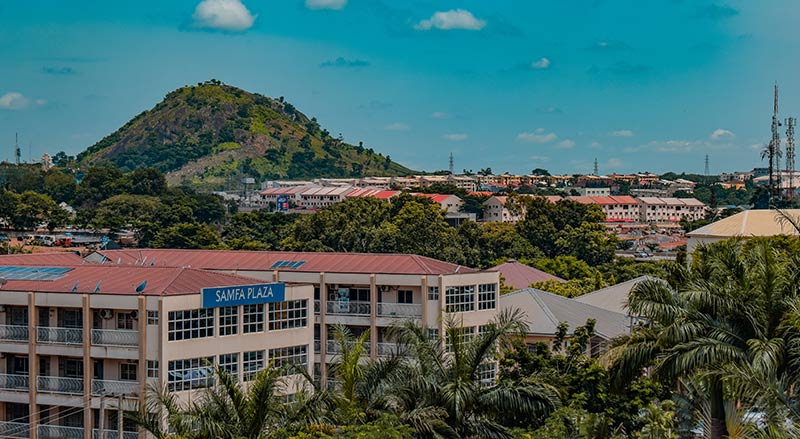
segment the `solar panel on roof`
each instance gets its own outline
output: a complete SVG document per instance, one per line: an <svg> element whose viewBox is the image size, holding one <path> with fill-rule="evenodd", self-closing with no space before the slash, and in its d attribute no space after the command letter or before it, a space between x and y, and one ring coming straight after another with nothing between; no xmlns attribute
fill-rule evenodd
<svg viewBox="0 0 800 439"><path fill-rule="evenodd" d="M282 260L278 260L269 268L274 269L285 268L296 269L303 265L307 261L298 261Z"/></svg>
<svg viewBox="0 0 800 439"><path fill-rule="evenodd" d="M68 272L72 270L72 268L57 267L30 267L8 266L0 267L0 278L8 280L23 280L50 281L59 279L62 277Z"/></svg>

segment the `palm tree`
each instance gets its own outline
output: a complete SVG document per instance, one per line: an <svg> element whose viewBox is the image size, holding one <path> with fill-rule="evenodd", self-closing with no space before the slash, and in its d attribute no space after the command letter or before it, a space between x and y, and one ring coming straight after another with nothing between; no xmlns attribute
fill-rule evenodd
<svg viewBox="0 0 800 439"><path fill-rule="evenodd" d="M163 439L225 438L230 439L266 439L271 432L302 421L310 421L307 408L317 403L317 399L300 397L298 402L293 405L285 403L281 391L286 389L286 382L283 377L288 369L269 367L258 372L250 383L240 383L236 377L217 364L214 368L214 385L205 388L198 399L187 403L181 403L174 393L166 389L150 389L146 402L139 414L132 415L132 419L156 438Z"/></svg>
<svg viewBox="0 0 800 439"><path fill-rule="evenodd" d="M431 340L423 328L411 321L392 327L391 336L408 349L410 360L404 363L401 379L395 381L386 405L416 422L408 422L416 429L418 438L507 439L512 437L503 423L515 419L537 419L547 414L559 404L554 390L546 386L533 384L518 385L498 384L481 378L482 373L496 367L496 357L498 345L507 341L508 337L520 334L523 327L520 311L504 311L478 335L473 335L452 317L447 317L445 339Z"/></svg>
<svg viewBox="0 0 800 439"><path fill-rule="evenodd" d="M675 278L682 280L674 286L658 279L640 282L630 293L628 304L631 314L642 318L647 323L615 341L615 347L606 354L612 364L612 372L618 385L640 374L646 368L665 381L676 384L681 377L694 377L702 375L708 404L709 437L715 439L729 435L725 420L727 415L725 380L730 377L729 368L745 368L774 377L784 376L796 381L799 369L798 327L793 328L787 320L798 297L798 283L800 279L799 256L781 253L765 240L756 241L730 240L701 248L691 270Z"/></svg>

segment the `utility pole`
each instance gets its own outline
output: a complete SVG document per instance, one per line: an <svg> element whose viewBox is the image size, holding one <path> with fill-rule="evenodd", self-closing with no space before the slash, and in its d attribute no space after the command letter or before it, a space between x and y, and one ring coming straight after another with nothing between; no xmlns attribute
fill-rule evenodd
<svg viewBox="0 0 800 439"><path fill-rule="evenodd" d="M795 167L795 151L794 128L796 124L796 118L790 117L786 119L787 130L786 133L787 138L786 155L786 171L789 177L788 184L788 190L787 197L790 202L794 201L795 195L794 191Z"/></svg>

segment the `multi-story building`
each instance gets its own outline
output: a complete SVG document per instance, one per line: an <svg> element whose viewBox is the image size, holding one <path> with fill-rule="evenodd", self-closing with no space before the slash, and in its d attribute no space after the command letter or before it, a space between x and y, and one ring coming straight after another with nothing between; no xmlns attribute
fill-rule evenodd
<svg viewBox="0 0 800 439"><path fill-rule="evenodd" d="M630 196L572 196L568 199L583 204L589 204L598 205L603 211L606 217L606 222L638 222L640 217L640 212L639 205L636 199Z"/></svg>
<svg viewBox="0 0 800 439"><path fill-rule="evenodd" d="M576 189L580 195L586 197L600 197L609 196L611 193L611 189L608 187L580 187Z"/></svg>
<svg viewBox="0 0 800 439"><path fill-rule="evenodd" d="M668 198L646 197L639 197L640 218L639 221L645 223L661 223L677 222L683 219L694 221L704 218L706 213L706 208L705 204L698 200L693 198Z"/></svg>
<svg viewBox="0 0 800 439"><path fill-rule="evenodd" d="M417 255L384 254L257 252L240 251L147 249L143 250L115 250L89 255L88 261L116 261L123 265L186 266L219 273L234 273L269 282L285 282L314 286L314 315L315 373L327 381L327 366L334 360L338 347L331 335L332 325L346 325L355 336L369 330L368 356L376 358L395 352L398 346L386 336L388 328L403 319L412 319L426 329L431 336L443 336L443 313L451 314L469 331L476 331L496 317L499 287L499 272L477 270Z"/></svg>
<svg viewBox="0 0 800 439"><path fill-rule="evenodd" d="M119 411L134 411L145 396L146 386L167 387L183 400L189 398L189 391L210 384L211 364L218 364L246 382L271 362L278 365L301 364L312 370L313 341L312 286L269 283L235 275L189 268L80 263L49 264L48 259L34 255L24 260L0 257L0 324L0 437L97 439L102 425L105 438L128 438L146 437L121 417ZM287 395L304 383L287 368Z"/></svg>
<svg viewBox="0 0 800 439"><path fill-rule="evenodd" d="M483 222L510 222L515 223L524 218L524 210L522 206L509 206L509 197L503 196L492 196L483 203L484 210L483 217ZM538 196L523 194L518 194L517 197L539 197L547 200L548 202L555 203L563 199L559 196Z"/></svg>

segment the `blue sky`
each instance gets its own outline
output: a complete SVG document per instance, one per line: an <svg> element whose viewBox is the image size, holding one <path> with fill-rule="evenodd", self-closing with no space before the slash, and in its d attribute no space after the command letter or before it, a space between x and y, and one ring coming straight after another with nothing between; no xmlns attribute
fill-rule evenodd
<svg viewBox="0 0 800 439"><path fill-rule="evenodd" d="M153 105L174 88L213 78L268 96L283 96L330 131L353 143L360 141L415 169L445 169L451 151L458 170L491 167L494 171L527 172L539 166L558 172L588 172L597 157L601 173L674 170L703 173L704 154L709 154L712 173L760 166L759 147L769 139L773 82L781 84L781 117L800 114L799 58L800 32L795 31L800 11L791 0L750 1L740 0L504 0L493 1L313 0L185 0L127 2L87 0L77 2L26 0L0 3L0 159L12 159L14 132L19 130L24 158L64 150L74 155Z"/></svg>

